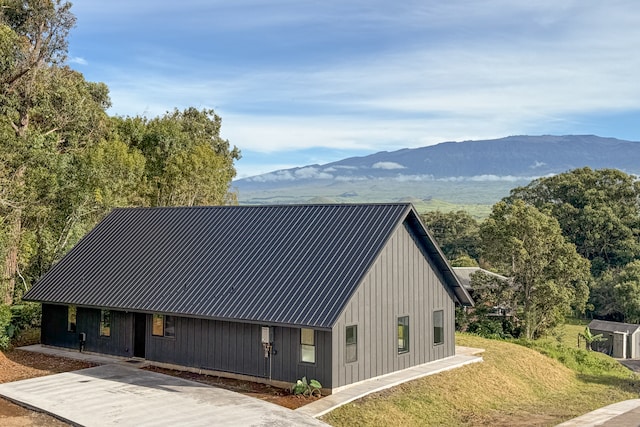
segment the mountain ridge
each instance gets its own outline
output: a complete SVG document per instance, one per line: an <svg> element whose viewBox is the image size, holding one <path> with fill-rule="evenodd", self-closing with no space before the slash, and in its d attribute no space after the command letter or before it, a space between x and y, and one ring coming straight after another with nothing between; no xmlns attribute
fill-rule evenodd
<svg viewBox="0 0 640 427"><path fill-rule="evenodd" d="M238 189L241 203L269 203L268 199L275 197L275 202L283 202L282 198L295 202L321 197L353 201L365 190L368 194L363 201L396 201L398 197L411 197L422 199L436 197L457 203L493 203L508 194L508 190L518 185L523 185L538 177L551 175L586 166L596 169L614 168L635 174L640 174L640 142L588 135L539 136L520 135L488 140L450 141L419 148L404 148L393 151L382 151L365 156L351 157L321 165L317 164L275 171L234 181L234 186ZM461 198L451 192L466 190L461 185L473 187L483 182L497 184L485 186L488 192L487 197ZM377 196L375 186L380 190Z"/></svg>

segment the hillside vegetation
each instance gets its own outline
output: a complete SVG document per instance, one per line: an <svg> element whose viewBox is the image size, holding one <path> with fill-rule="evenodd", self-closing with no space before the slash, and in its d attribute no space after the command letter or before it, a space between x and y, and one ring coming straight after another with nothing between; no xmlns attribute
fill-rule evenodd
<svg viewBox="0 0 640 427"><path fill-rule="evenodd" d="M535 350L510 342L486 339L459 333L456 344L486 349L484 362L410 382L386 391L356 401L327 414L322 420L336 426L369 425L469 425L518 426L553 425L609 404L638 397L640 382L637 376L606 355L566 347L562 344L545 341L533 342L541 351L556 349L556 355L564 360L567 365L580 365L580 369L570 369L562 363Z"/></svg>

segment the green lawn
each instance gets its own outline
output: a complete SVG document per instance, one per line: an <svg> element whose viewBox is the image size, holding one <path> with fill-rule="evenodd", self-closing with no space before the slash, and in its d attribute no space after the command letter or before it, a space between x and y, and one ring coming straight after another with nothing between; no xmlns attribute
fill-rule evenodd
<svg viewBox="0 0 640 427"><path fill-rule="evenodd" d="M457 344L486 349L483 362L407 383L389 390L366 397L339 408L323 417L324 422L337 426L372 425L470 425L513 426L552 425L615 402L639 397L640 378L605 355L577 349L574 333L581 332L585 327L579 323L566 326L559 336L560 342L554 337L528 344L538 350L510 342L491 340L465 334L457 334ZM543 355L540 350L564 361L566 365L554 358ZM573 347L565 347L563 341Z"/></svg>

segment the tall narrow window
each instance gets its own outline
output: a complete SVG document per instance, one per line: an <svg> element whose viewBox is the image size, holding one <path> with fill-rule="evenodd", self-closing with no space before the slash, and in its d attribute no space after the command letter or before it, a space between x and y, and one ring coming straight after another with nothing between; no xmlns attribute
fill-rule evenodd
<svg viewBox="0 0 640 427"><path fill-rule="evenodd" d="M434 345L440 344L444 343L444 315L443 310L433 311L433 333Z"/></svg>
<svg viewBox="0 0 640 427"><path fill-rule="evenodd" d="M346 362L349 363L357 361L357 325L351 326L346 326Z"/></svg>
<svg viewBox="0 0 640 427"><path fill-rule="evenodd" d="M75 333L77 328L76 327L77 311L76 306L72 305L68 306L68 332L73 332Z"/></svg>
<svg viewBox="0 0 640 427"><path fill-rule="evenodd" d="M174 316L165 315L164 318L164 336L167 337L175 337L175 325Z"/></svg>
<svg viewBox="0 0 640 427"><path fill-rule="evenodd" d="M110 310L107 310L103 309L102 311L101 309L100 320L100 336L105 337L110 337L111 325L111 315Z"/></svg>
<svg viewBox="0 0 640 427"><path fill-rule="evenodd" d="M152 325L152 335L157 336L164 336L164 316L161 314L153 314Z"/></svg>
<svg viewBox="0 0 640 427"><path fill-rule="evenodd" d="M301 361L309 363L315 363L315 334L313 329L307 329L303 328L301 331Z"/></svg>
<svg viewBox="0 0 640 427"><path fill-rule="evenodd" d="M405 353L409 351L409 316L398 317L398 333L397 331L398 337L398 354Z"/></svg>

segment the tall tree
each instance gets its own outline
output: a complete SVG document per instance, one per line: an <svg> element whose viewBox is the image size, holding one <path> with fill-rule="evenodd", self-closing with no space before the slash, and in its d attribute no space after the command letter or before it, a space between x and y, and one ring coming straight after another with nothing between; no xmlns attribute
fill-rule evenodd
<svg viewBox="0 0 640 427"><path fill-rule="evenodd" d="M479 254L478 252L480 243L479 234L479 223L468 213L462 210L455 212L444 212L436 211L428 212L422 215L423 220L448 259L455 263L457 259L466 259L468 257L478 260Z"/></svg>
<svg viewBox="0 0 640 427"><path fill-rule="evenodd" d="M147 159L145 173L148 189L148 198L152 206L162 206L233 203L236 197L230 190L231 181L236 174L234 162L240 158L240 151L220 136L221 119L213 110L189 108L182 111L176 110L151 120L139 117L114 119L120 138L131 146L140 150Z"/></svg>
<svg viewBox="0 0 640 427"><path fill-rule="evenodd" d="M82 150L100 140L106 132L106 108L110 105L106 85L86 82L82 75L62 65L66 55L68 32L76 21L70 10L70 3L57 0L3 0L0 9L0 48L5 56L0 63L0 131L4 141L0 150L0 214L4 221L5 241L0 299L9 305L13 299L17 277L24 279L22 268L34 263L46 268L52 261L48 254L55 253L55 247L66 222L66 217L73 209L70 205L70 190L75 189L73 177L78 158Z"/></svg>
<svg viewBox="0 0 640 427"><path fill-rule="evenodd" d="M618 170L611 169L593 170L589 168L582 168L565 173L532 181L529 185L512 190L510 200L521 199L543 210L548 210L558 221L566 238L576 245L578 252L591 261L594 275L598 276L607 269L621 267L640 256L640 183L633 177Z"/></svg>
<svg viewBox="0 0 640 427"><path fill-rule="evenodd" d="M640 323L640 260L636 260L626 265L614 279L614 294L617 305L624 316L624 321L630 323Z"/></svg>
<svg viewBox="0 0 640 427"><path fill-rule="evenodd" d="M557 220L520 200L516 200L509 204L503 201L494 205L491 215L481 226L480 232L484 257L507 276L512 278L517 302L527 338L533 338L556 326L571 310L584 311L588 296L589 262L578 254L574 245L565 241Z"/></svg>

